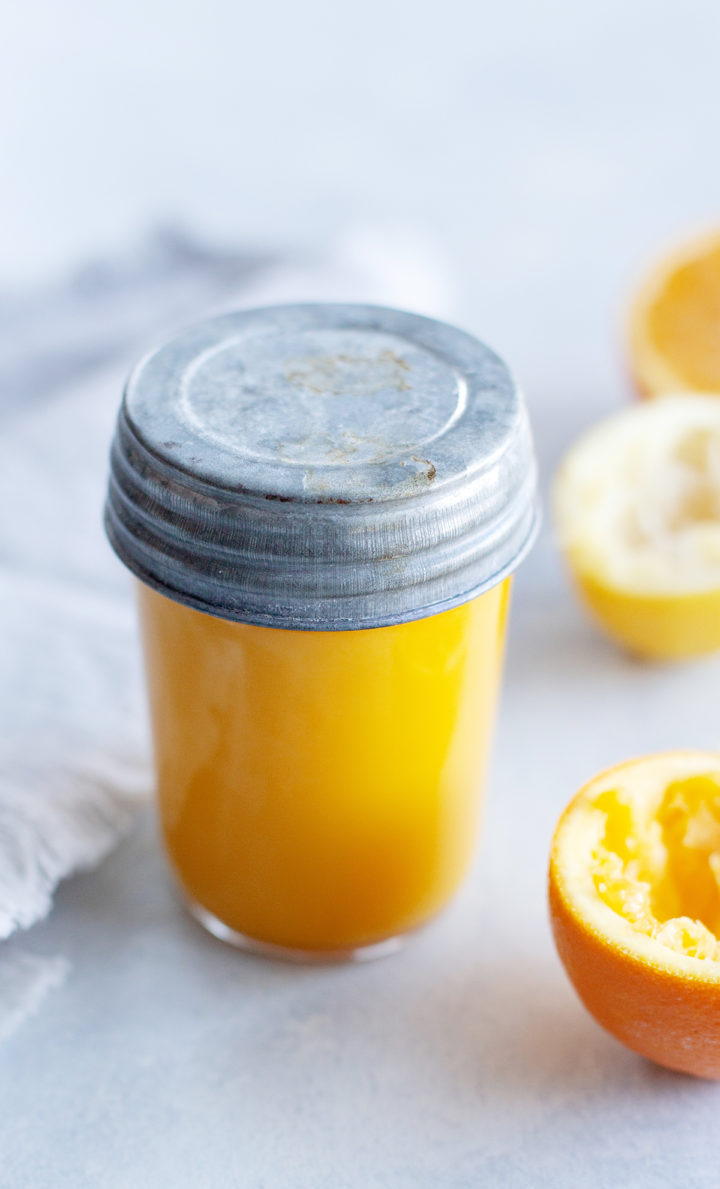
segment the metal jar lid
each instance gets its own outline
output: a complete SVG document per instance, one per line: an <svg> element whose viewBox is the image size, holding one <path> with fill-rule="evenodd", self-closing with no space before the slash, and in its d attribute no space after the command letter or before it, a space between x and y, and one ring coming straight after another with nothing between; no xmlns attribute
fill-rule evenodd
<svg viewBox="0 0 720 1189"><path fill-rule="evenodd" d="M502 359L465 332L423 317L378 306L307 304L230 313L192 327L145 359L127 384L114 439L105 520L110 541L120 558L141 580L174 600L222 618L288 629L345 630L389 625L426 616L465 602L501 580L516 567L532 543L537 522L536 475L530 431L522 397Z"/></svg>

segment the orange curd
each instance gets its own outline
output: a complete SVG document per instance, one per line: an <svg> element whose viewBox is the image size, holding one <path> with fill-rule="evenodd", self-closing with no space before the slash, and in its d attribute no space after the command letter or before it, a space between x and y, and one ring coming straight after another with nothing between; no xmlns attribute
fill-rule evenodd
<svg viewBox="0 0 720 1189"><path fill-rule="evenodd" d="M473 854L483 773L493 720L509 592L508 579L475 600L435 616L395 626L348 632L287 631L227 621L195 611L139 585L139 594L157 762L160 821L169 856L186 898L232 931L275 946L306 951L342 950L380 942L422 924L443 906L464 875Z"/></svg>

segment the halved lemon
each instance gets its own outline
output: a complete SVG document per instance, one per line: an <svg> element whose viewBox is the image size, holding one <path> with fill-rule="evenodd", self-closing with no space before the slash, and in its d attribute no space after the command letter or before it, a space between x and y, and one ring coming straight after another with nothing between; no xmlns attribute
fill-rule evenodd
<svg viewBox="0 0 720 1189"><path fill-rule="evenodd" d="M687 390L714 393L720 392L720 232L713 232L680 247L659 264L650 274L640 289L631 310L629 346L632 371L640 392L650 396Z"/></svg>
<svg viewBox="0 0 720 1189"><path fill-rule="evenodd" d="M599 624L629 651L648 658L675 659L699 655L720 648L720 398L687 393L637 405L594 427L571 448L557 471L554 488L555 532L583 598Z"/></svg>
<svg viewBox="0 0 720 1189"><path fill-rule="evenodd" d="M581 1000L597 1021L625 1045L664 1066L706 1078L720 1077L720 753L676 752L629 761L596 777L571 802L558 824L552 846L549 876L550 917L558 952Z"/></svg>

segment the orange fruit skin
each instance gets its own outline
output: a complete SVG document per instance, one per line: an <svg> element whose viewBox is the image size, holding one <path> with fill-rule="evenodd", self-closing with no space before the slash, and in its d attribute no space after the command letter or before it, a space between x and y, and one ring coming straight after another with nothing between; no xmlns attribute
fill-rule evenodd
<svg viewBox="0 0 720 1189"><path fill-rule="evenodd" d="M569 977L583 1004L600 1025L627 1047L667 1068L708 1079L720 1079L720 981L703 980L657 967L592 930L576 911L551 860L549 884L549 902L551 926L558 953Z"/></svg>
<svg viewBox="0 0 720 1189"><path fill-rule="evenodd" d="M577 569L573 573L575 584L585 604L605 631L630 653L645 660L674 661L698 657L720 650L720 590L714 589L665 594L645 594L612 587Z"/></svg>
<svg viewBox="0 0 720 1189"><path fill-rule="evenodd" d="M627 345L630 373L638 393L643 399L674 392L692 391L716 394L720 391L720 358L717 345L717 327L720 314L720 231L713 229L674 247L647 272L633 298L628 313Z"/></svg>

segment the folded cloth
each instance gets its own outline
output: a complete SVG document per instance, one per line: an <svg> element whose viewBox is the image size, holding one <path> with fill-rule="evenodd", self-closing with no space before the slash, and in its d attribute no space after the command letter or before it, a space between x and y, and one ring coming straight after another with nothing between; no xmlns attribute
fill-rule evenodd
<svg viewBox="0 0 720 1189"><path fill-rule="evenodd" d="M126 829L152 783L129 578L104 540L101 522L109 444L125 372L138 356L181 324L227 308L294 300L367 300L446 315L448 289L441 264L421 241L406 233L359 230L339 239L324 258L209 250L175 233L158 233L122 261L89 268L68 283L14 302L0 297L0 457L0 881L0 940L46 916L58 881L72 872L98 864ZM66 974L66 960L25 954L14 945L0 954L0 1037L8 1034Z"/></svg>

